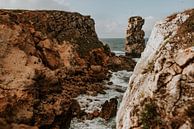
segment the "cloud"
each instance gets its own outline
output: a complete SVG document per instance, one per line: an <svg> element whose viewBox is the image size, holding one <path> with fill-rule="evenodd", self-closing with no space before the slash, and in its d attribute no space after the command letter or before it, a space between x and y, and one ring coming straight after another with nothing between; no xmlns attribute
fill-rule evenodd
<svg viewBox="0 0 194 129"><path fill-rule="evenodd" d="M65 0L1 0L0 7L0 8L4 8L19 9L49 9L53 10L51 9L60 10L70 10L70 4Z"/></svg>
<svg viewBox="0 0 194 129"><path fill-rule="evenodd" d="M145 22L145 23L143 27L143 29L145 32L145 37L149 37L150 34L152 30L154 25L158 19L152 16L146 16L145 18L144 16Z"/></svg>
<svg viewBox="0 0 194 129"><path fill-rule="evenodd" d="M153 20L155 18L152 16L148 16L144 18L147 20Z"/></svg>
<svg viewBox="0 0 194 129"><path fill-rule="evenodd" d="M122 23L118 21L114 21L109 19L104 20L98 19L96 21L96 25L97 33L98 33L100 38L118 37L125 37L125 28L126 28L125 24Z"/></svg>

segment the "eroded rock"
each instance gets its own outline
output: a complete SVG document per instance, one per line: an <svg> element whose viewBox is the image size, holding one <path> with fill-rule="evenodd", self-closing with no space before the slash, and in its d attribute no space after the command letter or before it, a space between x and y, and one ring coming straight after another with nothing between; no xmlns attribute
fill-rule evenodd
<svg viewBox="0 0 194 129"><path fill-rule="evenodd" d="M142 17L138 16L133 16L135 17L130 17L128 21L128 28L126 34L126 41L125 45L126 55L130 56L134 58L140 57L145 47L144 32L142 29L142 27L144 23L144 19Z"/></svg>
<svg viewBox="0 0 194 129"><path fill-rule="evenodd" d="M87 16L83 16L78 13L74 13L59 11L35 11L13 10L0 10L0 82L0 117L10 124L7 128L47 128L52 129L57 128L68 128L72 118L76 116L79 116L80 108L79 104L73 99L79 95L89 92L94 92L96 93L103 92L104 86L100 83L107 78L106 75L109 72L107 67L110 51L105 52L103 44L98 39L94 27L94 20ZM14 127L11 126L15 123Z"/></svg>

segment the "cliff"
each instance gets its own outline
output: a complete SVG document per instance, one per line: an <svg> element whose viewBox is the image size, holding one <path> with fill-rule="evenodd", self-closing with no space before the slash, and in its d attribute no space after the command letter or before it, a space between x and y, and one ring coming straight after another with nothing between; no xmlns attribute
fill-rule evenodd
<svg viewBox="0 0 194 129"><path fill-rule="evenodd" d="M84 114L84 111L81 111L79 104L74 98L81 94L86 94L88 93L95 94L103 92L104 88L102 81L108 78L108 69L122 66L123 62L125 68L132 69L135 64L127 65L130 61L123 58L114 56L110 51L108 46L104 46L102 42L99 41L94 28L94 20L89 17L91 16L84 16L78 13L65 12L61 11L42 11L8 10L0 10L0 128L4 129L9 128L9 129L14 128L34 129L38 128L43 129L65 129L69 127L72 118L80 115L80 113ZM113 59L117 59L116 63Z"/></svg>
<svg viewBox="0 0 194 129"><path fill-rule="evenodd" d="M142 31L142 27L144 24L144 19L142 17L138 16L133 16L135 17L130 17L128 21L128 28L126 32L126 41L125 45L126 55L129 56L133 57L134 58L139 58L145 47L145 41L144 36L145 34L143 30Z"/></svg>
<svg viewBox="0 0 194 129"><path fill-rule="evenodd" d="M172 15L163 20L155 25L148 42L139 62L138 62L136 66L133 74L130 79L128 88L124 95L120 108L117 114L117 129L142 128L146 129L153 128L175 128L179 129L194 128L194 114L193 116L194 108L194 49L194 9L192 9L184 12Z"/></svg>

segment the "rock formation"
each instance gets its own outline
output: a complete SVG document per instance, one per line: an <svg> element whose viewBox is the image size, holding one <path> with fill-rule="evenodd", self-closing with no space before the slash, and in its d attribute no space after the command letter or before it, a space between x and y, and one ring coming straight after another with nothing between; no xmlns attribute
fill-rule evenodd
<svg viewBox="0 0 194 129"><path fill-rule="evenodd" d="M142 27L144 23L144 19L141 18L143 17L137 16L133 16L135 17L130 17L128 21L128 28L126 32L126 41L125 45L126 55L136 58L139 58L145 47L144 32L142 29Z"/></svg>
<svg viewBox="0 0 194 129"><path fill-rule="evenodd" d="M102 109L100 113L100 117L105 119L106 120L111 120L109 119L116 116L118 102L116 98L112 98L112 99L109 100L111 101L104 101L106 102L102 105Z"/></svg>
<svg viewBox="0 0 194 129"><path fill-rule="evenodd" d="M129 83L129 87L124 95L120 108L117 114L117 129L127 129L132 128L137 129L141 128L148 129L162 128L183 129L189 129L194 128L194 68L194 9L179 13L175 14L156 24L151 34L151 36L138 64L136 66L133 74L130 79Z"/></svg>
<svg viewBox="0 0 194 129"><path fill-rule="evenodd" d="M13 10L0 10L0 127L11 128L16 128L37 129L35 128L57 129L61 128L66 129L68 128L72 118L79 115L81 113L79 104L74 98L81 94L91 92L98 93L103 91L104 87L101 83L103 80L107 79L108 68L112 65L109 60L114 57L120 60L122 59L111 54L108 47L105 46L99 41L94 28L94 20L89 17L91 16L83 16L78 13L74 13L59 11L35 11ZM132 69L133 67L127 67Z"/></svg>

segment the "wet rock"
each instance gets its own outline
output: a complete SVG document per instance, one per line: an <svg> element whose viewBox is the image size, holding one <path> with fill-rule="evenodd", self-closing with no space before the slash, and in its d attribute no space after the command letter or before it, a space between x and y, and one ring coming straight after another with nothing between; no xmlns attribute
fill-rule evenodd
<svg viewBox="0 0 194 129"><path fill-rule="evenodd" d="M100 117L106 120L110 120L109 119L116 116L117 108L117 106L118 102L116 98L113 98L108 101L106 100L104 104L103 103L102 108L100 113Z"/></svg>
<svg viewBox="0 0 194 129"><path fill-rule="evenodd" d="M134 58L139 58L145 47L144 32L142 29L142 27L144 23L144 19L141 18L143 17L137 16L133 16L135 17L130 17L128 21L128 28L126 34L127 34L126 37L126 41L125 45L126 55L129 56L133 57Z"/></svg>

